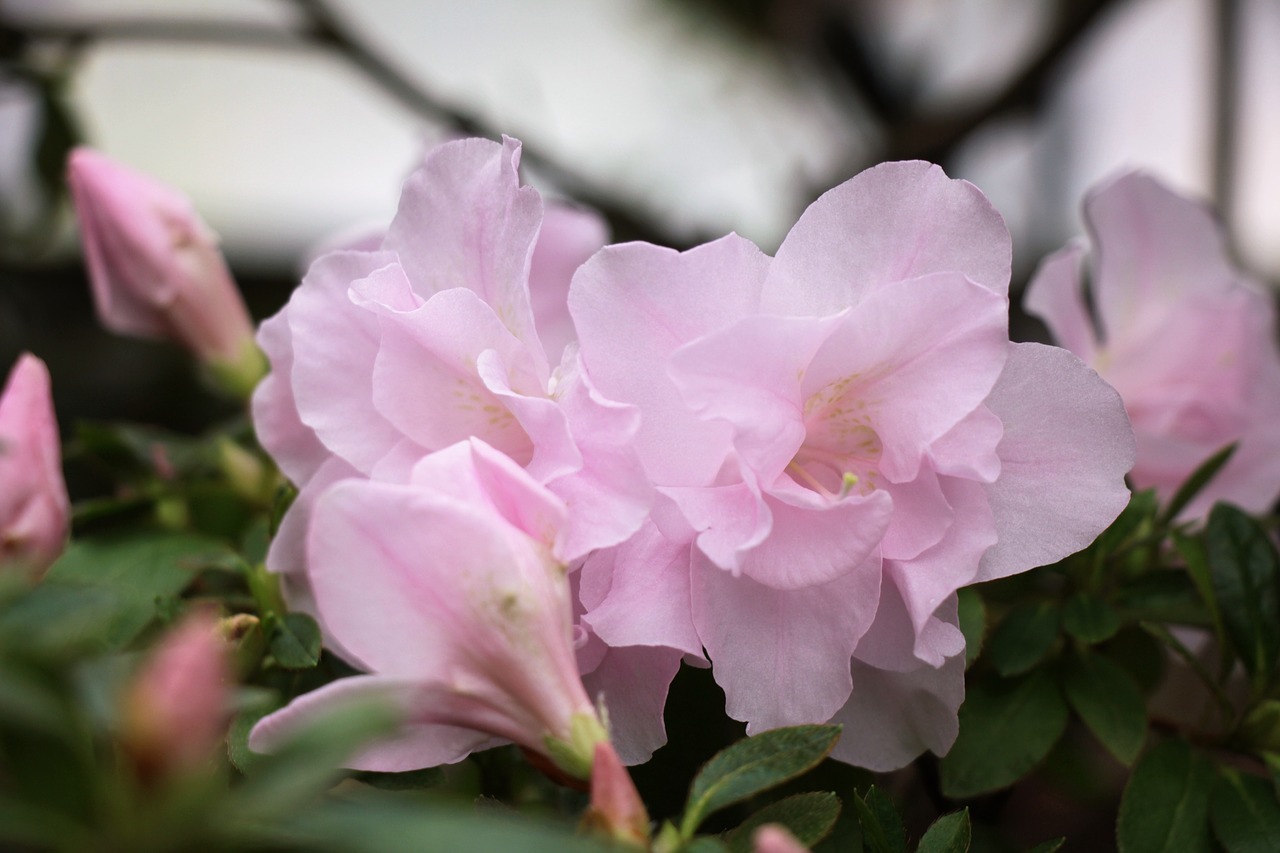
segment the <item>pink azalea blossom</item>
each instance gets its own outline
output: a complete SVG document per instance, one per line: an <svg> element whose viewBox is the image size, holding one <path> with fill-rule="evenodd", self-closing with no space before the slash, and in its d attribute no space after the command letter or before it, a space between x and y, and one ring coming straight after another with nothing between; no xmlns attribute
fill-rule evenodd
<svg viewBox="0 0 1280 853"><path fill-rule="evenodd" d="M754 853L808 853L808 848L804 847L793 835L780 825L776 824L765 824L757 829L752 836Z"/></svg>
<svg viewBox="0 0 1280 853"><path fill-rule="evenodd" d="M564 553L568 537L566 504L508 458L474 438L434 453L415 465L406 484L351 478L330 487L313 504L307 540L307 571L320 625L341 655L367 674L338 680L300 698L260 722L251 734L251 748L268 751L322 709L360 697L381 698L403 713L404 724L398 738L366 748L349 765L360 770L401 771L459 761L472 751L508 740L545 757L569 774L586 779L605 730L578 674L572 635L572 607Z"/></svg>
<svg viewBox="0 0 1280 853"><path fill-rule="evenodd" d="M123 705L121 741L144 779L197 770L207 765L222 746L228 720L232 671L228 647L217 631L216 618L209 612L195 612L164 636L126 691Z"/></svg>
<svg viewBox="0 0 1280 853"><path fill-rule="evenodd" d="M1066 351L1007 340L1009 237L1001 219L978 190L925 163L892 163L873 168L826 194L806 211L772 259L736 235L680 253L644 244L609 246L578 270L569 299L586 371L600 393L641 411L635 446L659 497L644 528L626 542L588 557L580 584L585 625L608 646L667 646L695 658L708 656L732 717L748 721L748 731L835 719L846 726L835 756L878 770L902 766L924 749L944 752L956 735L956 711L963 695L963 640L956 621L955 590L1057 560L1089 544L1128 502L1123 476L1133 463L1133 438L1116 393Z"/></svg>
<svg viewBox="0 0 1280 853"><path fill-rule="evenodd" d="M85 147L71 153L67 166L67 178L80 227L80 233L98 315L106 328L124 335L173 340L189 348L230 388L247 395L263 372L262 358L254 343L253 324L218 247L216 237L180 192Z"/></svg>
<svg viewBox="0 0 1280 853"><path fill-rule="evenodd" d="M41 360L30 354L23 354L12 369L0 397L0 571L16 570L38 580L61 553L68 538L69 502L62 474L59 437L51 396L48 370Z"/></svg>
<svg viewBox="0 0 1280 853"><path fill-rule="evenodd" d="M1183 512L1183 519L1203 518L1216 501L1227 500L1255 513L1268 510L1280 495L1280 364L1272 299L1230 263L1221 229L1207 208L1176 194L1149 176L1130 172L1090 192L1083 210L1096 250L1092 280L1096 323L1085 303L1081 273L1086 247L1075 243L1043 261L1024 299L1027 309L1043 318L1058 341L1092 366L1120 392L1137 436L1138 457L1131 478L1137 489L1152 487L1166 500L1211 454L1232 442L1240 442L1232 459Z"/></svg>

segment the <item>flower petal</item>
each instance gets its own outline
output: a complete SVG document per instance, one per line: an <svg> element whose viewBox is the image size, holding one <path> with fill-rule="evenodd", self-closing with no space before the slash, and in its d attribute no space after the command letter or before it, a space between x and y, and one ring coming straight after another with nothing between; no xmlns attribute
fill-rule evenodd
<svg viewBox="0 0 1280 853"><path fill-rule="evenodd" d="M1087 362L1092 362L1096 353L1097 341L1092 321L1084 301L1082 270L1086 247L1079 243L1074 243L1048 257L1041 262L1025 292L1022 304L1026 311L1042 319L1057 342Z"/></svg>
<svg viewBox="0 0 1280 853"><path fill-rule="evenodd" d="M670 648L635 646L609 649L595 669L583 676L584 685L594 704L604 706L612 742L623 764L633 765L645 763L667 740L663 714L669 687L680 666L681 652Z"/></svg>
<svg viewBox="0 0 1280 853"><path fill-rule="evenodd" d="M575 271L593 254L606 244L608 233L607 225L601 216L593 211L548 201L530 265L529 285L532 308L538 334L551 364L558 364L565 347L577 337L567 305L570 282Z"/></svg>

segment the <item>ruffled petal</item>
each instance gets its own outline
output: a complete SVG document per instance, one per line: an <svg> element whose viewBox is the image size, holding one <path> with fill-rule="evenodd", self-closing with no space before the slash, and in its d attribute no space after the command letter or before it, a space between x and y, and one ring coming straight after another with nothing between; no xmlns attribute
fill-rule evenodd
<svg viewBox="0 0 1280 853"><path fill-rule="evenodd" d="M1074 243L1048 257L1041 262L1023 296L1023 305L1026 311L1042 319L1057 342L1087 362L1091 362L1096 355L1097 340L1089 313L1084 301L1082 270L1086 247L1079 243Z"/></svg>
<svg viewBox="0 0 1280 853"><path fill-rule="evenodd" d="M643 764L667 741L663 712L670 685L680 667L681 653L670 648L637 646L609 649L595 669L583 675L583 682L595 705L603 705L610 732L610 739L622 762L629 765Z"/></svg>
<svg viewBox="0 0 1280 853"><path fill-rule="evenodd" d="M980 191L966 181L948 179L940 167L921 161L885 163L872 167L824 194L807 209L782 243L765 286L762 304L765 312L819 316L835 313L859 303L869 290L883 284L941 272L958 272L1001 296L1007 296L1011 263L1011 240L1002 218Z"/></svg>
<svg viewBox="0 0 1280 853"><path fill-rule="evenodd" d="M593 254L606 244L608 233L607 224L597 212L548 201L532 258L529 279L530 298L538 335L546 351L550 364L558 364L565 347L577 337L567 305L570 282L575 271Z"/></svg>

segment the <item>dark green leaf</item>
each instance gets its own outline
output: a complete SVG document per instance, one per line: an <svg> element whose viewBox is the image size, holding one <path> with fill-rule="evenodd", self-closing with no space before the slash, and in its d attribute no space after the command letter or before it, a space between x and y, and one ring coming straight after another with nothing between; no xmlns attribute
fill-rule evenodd
<svg viewBox="0 0 1280 853"><path fill-rule="evenodd" d="M1271 751L1280 750L1280 699L1267 699L1258 703L1250 710L1241 723L1240 734L1249 745L1260 751Z"/></svg>
<svg viewBox="0 0 1280 853"><path fill-rule="evenodd" d="M131 607L110 589L64 585L47 580L0 612L0 642L28 649L74 654L87 648L102 648L106 635L118 624L130 618Z"/></svg>
<svg viewBox="0 0 1280 853"><path fill-rule="evenodd" d="M1114 663L1099 655L1090 655L1075 661L1067 668L1063 684L1068 702L1082 721L1107 749L1124 765L1131 765L1141 750L1146 734L1147 716L1143 697L1137 685L1124 670Z"/></svg>
<svg viewBox="0 0 1280 853"><path fill-rule="evenodd" d="M1280 754L1269 752L1265 752L1262 756L1268 772L1275 796L1280 800Z"/></svg>
<svg viewBox="0 0 1280 853"><path fill-rule="evenodd" d="M112 648L120 648L131 642L157 615L157 604L178 595L188 584L211 555L225 554L226 548L214 539L166 531L145 531L83 539L73 542L46 576L45 585L106 589L115 599L117 607L108 626L102 632L102 639Z"/></svg>
<svg viewBox="0 0 1280 853"><path fill-rule="evenodd" d="M1120 853L1205 853L1210 849L1208 819L1210 793L1214 778L1212 765L1181 740L1172 740L1155 747L1142 758L1134 770L1123 794L1117 824L1117 836Z"/></svg>
<svg viewBox="0 0 1280 853"><path fill-rule="evenodd" d="M1068 718L1068 708L1057 686L1047 674L1041 671L1017 680L971 686L959 713L960 731L953 748L940 762L942 789L951 798L969 798L1010 785L1031 770L1052 748L1062 734Z"/></svg>
<svg viewBox="0 0 1280 853"><path fill-rule="evenodd" d="M312 668L318 663L321 651L322 639L319 627L313 618L303 613L294 612L286 614L274 622L269 636L269 650L281 667L294 670Z"/></svg>
<svg viewBox="0 0 1280 853"><path fill-rule="evenodd" d="M1207 550L1213 588L1220 606L1225 629L1241 658L1242 662L1257 684L1265 683L1272 673L1280 649L1280 560L1265 531L1245 513L1227 504L1218 504L1211 512L1207 529Z"/></svg>
<svg viewBox="0 0 1280 853"><path fill-rule="evenodd" d="M1108 603L1086 593L1081 592L1074 595L1064 605L1062 616L1063 629L1084 643L1094 644L1102 642L1114 636L1120 628L1121 622L1119 615Z"/></svg>
<svg viewBox="0 0 1280 853"><path fill-rule="evenodd" d="M1118 591L1113 603L1121 612L1122 619L1129 621L1149 621L1209 626L1212 621L1209 612L1191 580L1185 572L1174 570L1160 570L1145 574L1127 583Z"/></svg>
<svg viewBox="0 0 1280 853"><path fill-rule="evenodd" d="M718 838L713 836L704 836L695 838L680 848L681 853L726 853L729 849L725 842Z"/></svg>
<svg viewBox="0 0 1280 853"><path fill-rule="evenodd" d="M940 817L933 823L922 838L917 848L917 853L967 853L970 845L971 831L968 809Z"/></svg>
<svg viewBox="0 0 1280 853"><path fill-rule="evenodd" d="M254 764L263 757L248 748L249 733L259 720L275 709L274 704L266 704L258 708L248 708L236 715L229 728L226 741L228 757L232 765L243 773L249 773L253 768Z"/></svg>
<svg viewBox="0 0 1280 853"><path fill-rule="evenodd" d="M1105 656L1123 668L1146 696L1154 691L1162 682L1168 658L1163 644L1139 626L1130 626L1120 632L1101 649Z"/></svg>
<svg viewBox="0 0 1280 853"><path fill-rule="evenodd" d="M1126 508L1120 515L1098 538L1093 547L1098 555L1103 558L1108 556L1139 530L1145 523L1155 517L1157 501L1154 489L1148 489L1133 494Z"/></svg>
<svg viewBox="0 0 1280 853"><path fill-rule="evenodd" d="M1244 776L1230 769L1222 769L1213 788L1210 805L1210 819L1215 836L1228 853L1273 853L1280 844L1280 804L1271 785L1260 779L1250 776Z"/></svg>
<svg viewBox="0 0 1280 853"><path fill-rule="evenodd" d="M854 793L854 803L863 832L864 848L874 853L906 853L906 844L905 833L901 819L890 798L877 787L872 786L862 798Z"/></svg>
<svg viewBox="0 0 1280 853"><path fill-rule="evenodd" d="M1049 840L1038 844L1027 852L1029 853L1056 853L1065 843L1066 837L1060 837L1058 838Z"/></svg>
<svg viewBox="0 0 1280 853"><path fill-rule="evenodd" d="M690 838L704 819L715 811L778 785L803 773L819 763L833 748L840 735L840 726L808 725L767 731L740 741L720 752L704 765L693 781L681 827L683 837Z"/></svg>
<svg viewBox="0 0 1280 853"><path fill-rule="evenodd" d="M382 790L394 791L417 790L439 786L444 780L444 774L440 767L431 767L418 770L403 772L382 772L364 771L356 773L354 777L357 781Z"/></svg>
<svg viewBox="0 0 1280 853"><path fill-rule="evenodd" d="M768 824L781 824L805 847L811 847L827 836L840 814L840 799L832 792L807 792L788 797L766 806L748 818L725 839L731 853L752 853L754 848L752 836L759 827Z"/></svg>
<svg viewBox="0 0 1280 853"><path fill-rule="evenodd" d="M985 651L985 658L1001 675L1008 676L1021 674L1030 670L1045 657L1058 635L1060 623L1060 609L1053 601L1024 605L1014 608L996 628L988 639Z"/></svg>
<svg viewBox="0 0 1280 853"><path fill-rule="evenodd" d="M1179 514L1202 490L1232 457L1237 447L1237 443L1230 443L1203 462L1190 476L1177 491L1160 517L1160 523L1163 527L1176 519Z"/></svg>
<svg viewBox="0 0 1280 853"><path fill-rule="evenodd" d="M960 627L966 642L966 666L971 665L977 658L982 650L986 628L986 607L979 592L970 586L958 591L958 615Z"/></svg>

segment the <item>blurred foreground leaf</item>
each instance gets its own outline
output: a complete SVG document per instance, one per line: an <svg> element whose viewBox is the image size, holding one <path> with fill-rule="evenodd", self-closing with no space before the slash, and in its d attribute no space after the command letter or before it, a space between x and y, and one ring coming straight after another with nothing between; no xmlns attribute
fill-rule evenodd
<svg viewBox="0 0 1280 853"><path fill-rule="evenodd" d="M1212 765L1181 740L1172 740L1153 748L1138 763L1124 791L1117 823L1117 840L1121 853L1196 853L1210 850L1208 822L1210 794L1214 779Z"/></svg>

